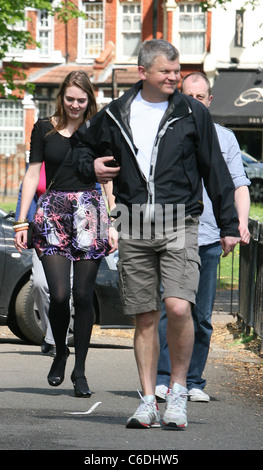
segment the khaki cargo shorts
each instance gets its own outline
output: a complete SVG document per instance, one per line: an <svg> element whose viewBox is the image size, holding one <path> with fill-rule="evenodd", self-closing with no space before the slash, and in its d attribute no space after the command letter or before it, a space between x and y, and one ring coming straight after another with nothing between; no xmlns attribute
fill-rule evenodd
<svg viewBox="0 0 263 470"><path fill-rule="evenodd" d="M184 299L194 304L198 287L199 277L200 258L198 252L198 217L187 216L185 220L184 233L184 243L177 243L178 238L176 229L170 237L143 239L133 239L120 236L119 241L119 256L118 267L124 314L131 315L147 312L154 310L161 310L161 298L160 287L162 284L163 290L162 298L173 297Z"/></svg>

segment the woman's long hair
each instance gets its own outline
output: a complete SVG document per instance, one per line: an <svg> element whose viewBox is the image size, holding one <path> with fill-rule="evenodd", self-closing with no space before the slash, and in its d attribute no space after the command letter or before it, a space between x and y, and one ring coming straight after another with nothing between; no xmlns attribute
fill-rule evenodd
<svg viewBox="0 0 263 470"><path fill-rule="evenodd" d="M57 96L56 107L55 112L53 116L57 118L57 124L55 127L57 131L65 128L67 124L68 119L63 104L66 87L75 86L81 89L88 94L88 103L87 108L84 115L83 123L90 119L95 115L97 111L97 107L96 100L92 85L89 78L87 73L82 70L77 70L79 71L74 71L68 74L61 85L60 90Z"/></svg>

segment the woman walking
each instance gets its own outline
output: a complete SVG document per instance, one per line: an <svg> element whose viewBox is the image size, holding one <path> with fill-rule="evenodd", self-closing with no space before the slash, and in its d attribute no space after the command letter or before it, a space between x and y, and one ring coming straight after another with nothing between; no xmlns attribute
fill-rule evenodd
<svg viewBox="0 0 263 470"><path fill-rule="evenodd" d="M83 71L75 71L67 75L58 94L56 110L52 117L39 119L34 126L31 137L30 164L24 178L19 219L14 225L16 246L19 251L27 247L28 222L26 216L38 184L40 171L43 161L45 162L47 188L52 182L52 186L40 197L38 207L34 219L35 224L33 238L34 246L43 265L50 293L49 318L56 346L56 354L48 376L48 381L51 386L59 386L63 381L69 350L66 345L66 338L70 317L70 296L71 292L70 277L71 262L73 262L73 300L75 309L74 328L75 364L71 375L76 397L89 397L91 393L85 375L85 362L88 351L93 323L93 294L95 281L101 259L114 249L115 242L109 241L108 232L108 216L104 201L100 193L95 188L95 183L88 185L80 180L72 168L71 159L71 138L74 132L97 112L95 96L88 75Z"/></svg>

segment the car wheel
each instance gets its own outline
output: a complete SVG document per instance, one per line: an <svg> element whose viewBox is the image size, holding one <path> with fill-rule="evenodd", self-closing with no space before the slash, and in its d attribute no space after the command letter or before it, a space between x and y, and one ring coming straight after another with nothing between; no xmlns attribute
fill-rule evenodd
<svg viewBox="0 0 263 470"><path fill-rule="evenodd" d="M24 341L27 341L27 339L20 329L17 323L17 320L15 315L12 311L10 312L9 313L8 318L7 325L13 334L19 338Z"/></svg>
<svg viewBox="0 0 263 470"><path fill-rule="evenodd" d="M258 179L254 179L251 181L251 185L249 186L250 194L251 201L257 203L262 203L263 201L263 180Z"/></svg>
<svg viewBox="0 0 263 470"><path fill-rule="evenodd" d="M33 297L32 292L32 287L30 279L21 289L16 299L15 306L15 312L17 324L22 333L29 342L40 345L42 341L45 334L43 330L40 316L38 311L35 306ZM73 337L73 315L71 315L71 319L68 337L68 345L71 346L74 344Z"/></svg>

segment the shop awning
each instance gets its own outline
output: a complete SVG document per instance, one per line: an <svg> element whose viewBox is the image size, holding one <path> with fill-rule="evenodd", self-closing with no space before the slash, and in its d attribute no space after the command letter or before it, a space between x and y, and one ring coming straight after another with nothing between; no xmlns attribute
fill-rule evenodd
<svg viewBox="0 0 263 470"><path fill-rule="evenodd" d="M259 70L251 71L241 71L221 71L218 77L215 81L212 91L213 97L210 107L210 111L214 121L220 124L230 125L239 124L245 125L252 124L263 124L263 72Z"/></svg>

